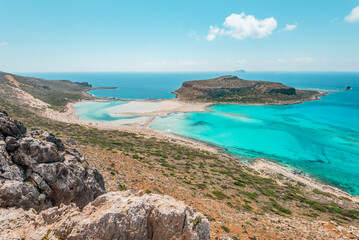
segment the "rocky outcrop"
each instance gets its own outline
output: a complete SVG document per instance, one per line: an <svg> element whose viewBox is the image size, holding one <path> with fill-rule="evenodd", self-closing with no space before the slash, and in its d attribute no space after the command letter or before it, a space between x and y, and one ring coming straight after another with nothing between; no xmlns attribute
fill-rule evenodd
<svg viewBox="0 0 359 240"><path fill-rule="evenodd" d="M26 134L26 129L23 124L10 118L6 112L0 111L0 179L1 183L0 194L0 239L93 239L150 240L154 239L163 240L177 239L204 240L210 239L210 226L208 221L202 214L170 197L153 194L135 193L130 191L105 193L104 180L98 171L90 166L76 149L66 149L62 141L52 134L41 130L33 130Z"/></svg>
<svg viewBox="0 0 359 240"><path fill-rule="evenodd" d="M182 203L177 201L170 197L165 197L154 194L144 194L141 192L135 194L127 190L126 192L113 192L102 195L88 205L81 211L75 204L63 205L45 210L39 214L32 210L26 211L22 209L5 209L0 212L0 236L6 236L11 239L40 239L46 236L49 239L55 239L82 240L89 239L98 240L102 239L141 240L168 240L172 239L191 240L210 240L210 226L208 220L201 214Z"/></svg>
<svg viewBox="0 0 359 240"><path fill-rule="evenodd" d="M10 136L16 137L26 133L26 129L23 125L23 124L16 120L14 120L10 119L5 111L0 110L0 142L2 139L3 141L5 137Z"/></svg>
<svg viewBox="0 0 359 240"><path fill-rule="evenodd" d="M5 112L0 112L0 179L1 183L0 194L0 207L19 207L25 209L33 208L37 210L40 210L59 205L62 203L67 204L74 203L81 208L105 192L104 181L102 177L96 169L90 167L84 158L74 149L66 149L60 139L50 133L38 130L34 130L26 134L26 128L19 121L11 119Z"/></svg>

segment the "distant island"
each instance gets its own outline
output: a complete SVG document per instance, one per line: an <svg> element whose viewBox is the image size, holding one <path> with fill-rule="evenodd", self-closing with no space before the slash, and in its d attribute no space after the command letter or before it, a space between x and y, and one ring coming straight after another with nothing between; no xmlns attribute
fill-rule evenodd
<svg viewBox="0 0 359 240"><path fill-rule="evenodd" d="M174 92L179 100L185 101L204 102L229 103L258 104L290 104L299 103L305 101L316 100L320 96L324 95L326 93L312 90L301 90L293 88L277 82L259 81L252 81L241 79L235 76L227 75L212 79L189 81L183 83L182 87Z"/></svg>

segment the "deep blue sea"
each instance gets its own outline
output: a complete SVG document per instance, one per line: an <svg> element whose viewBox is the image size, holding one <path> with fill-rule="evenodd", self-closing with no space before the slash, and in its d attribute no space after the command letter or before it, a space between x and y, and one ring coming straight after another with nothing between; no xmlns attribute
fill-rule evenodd
<svg viewBox="0 0 359 240"><path fill-rule="evenodd" d="M301 88L320 89L330 93L320 100L293 105L277 106L216 105L209 108L210 113L175 113L165 117L157 118L150 127L202 141L222 147L226 151L243 159L248 162L258 157L263 157L301 171L324 182L328 183L343 189L354 195L359 195L359 73L327 72L291 73L287 72L249 72L237 74L240 78L251 80L277 81L293 87ZM173 98L174 94L169 93L180 87L183 81L211 78L230 73L28 73L24 75L55 79L68 79L74 81L86 81L97 87L119 87L115 90L95 90L90 93L102 97L114 97L126 99ZM87 111L79 112L80 118L82 114L89 120L106 121L111 121L108 116L96 114L104 109L99 104ZM343 89L349 84L353 89L349 91Z"/></svg>
<svg viewBox="0 0 359 240"><path fill-rule="evenodd" d="M153 98L168 99L176 97L171 92L181 87L183 81L206 79L228 74L229 73L219 73L214 73L21 73L22 75L43 78L53 80L68 80L80 82L88 82L94 86L92 87L117 87L117 89L95 90L89 92L98 97L112 97L124 99L155 99Z"/></svg>

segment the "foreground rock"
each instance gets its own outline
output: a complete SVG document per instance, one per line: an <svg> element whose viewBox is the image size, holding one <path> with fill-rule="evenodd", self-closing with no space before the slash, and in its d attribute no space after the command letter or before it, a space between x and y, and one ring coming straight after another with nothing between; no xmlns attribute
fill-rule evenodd
<svg viewBox="0 0 359 240"><path fill-rule="evenodd" d="M164 240L176 239L203 240L210 239L210 229L208 220L191 208L180 202L175 201L172 197L164 197L156 194L144 195L142 193L134 194L129 191L125 192L115 192L104 194L86 206L82 211L73 204L67 206L63 205L45 210L38 214L34 211L25 211L22 209L8 209L0 211L0 236L7 236L7 239L40 239L46 236L50 239L73 239L80 240L91 239L95 240L106 239L113 239L130 240L134 239L145 240L149 239Z"/></svg>
<svg viewBox="0 0 359 240"><path fill-rule="evenodd" d="M127 192L114 192L105 194L104 182L103 178L97 170L89 166L85 159L74 149L66 149L60 139L50 133L38 130L34 130L26 134L26 129L23 124L10 118L6 112L0 111L0 239L115 239L128 240L132 239L147 240L156 239L160 240L178 239L205 240L210 239L210 229L208 220L202 215L181 202L177 202L173 198L159 195Z"/></svg>
<svg viewBox="0 0 359 240"><path fill-rule="evenodd" d="M42 210L53 206L57 206L62 203L67 204L74 203L81 208L105 192L104 181L102 177L96 169L90 167L84 158L74 149L65 149L62 141L50 133L42 131L36 130L26 134L26 129L23 124L8 117L6 113L2 111L0 114L0 180L1 184L0 193L0 207L19 207L25 209L33 208L37 210Z"/></svg>

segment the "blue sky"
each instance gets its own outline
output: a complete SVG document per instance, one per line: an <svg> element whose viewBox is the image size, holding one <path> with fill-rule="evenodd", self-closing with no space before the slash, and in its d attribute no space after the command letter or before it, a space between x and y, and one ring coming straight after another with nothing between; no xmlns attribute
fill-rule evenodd
<svg viewBox="0 0 359 240"><path fill-rule="evenodd" d="M359 7L359 0L290 0L229 0L215 1L179 0L175 1L97 0L76 1L72 0L0 0L0 71L16 72L107 71L229 71L240 69L251 71L359 71Z"/></svg>

